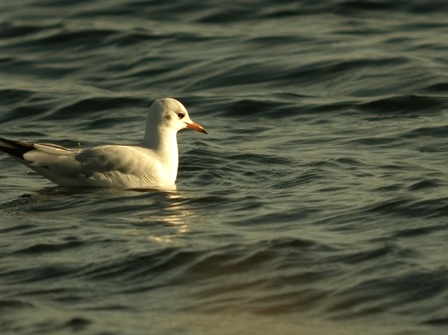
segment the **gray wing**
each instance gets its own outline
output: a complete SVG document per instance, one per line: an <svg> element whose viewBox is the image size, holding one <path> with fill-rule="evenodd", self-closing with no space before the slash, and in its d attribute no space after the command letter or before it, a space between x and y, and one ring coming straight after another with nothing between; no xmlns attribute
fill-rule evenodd
<svg viewBox="0 0 448 335"><path fill-rule="evenodd" d="M143 152L139 147L111 145L105 145L71 152L59 152L59 147L55 151L45 146L32 151L27 152L24 156L27 161L32 162L29 166L57 184L64 185L106 187L110 186L119 187L138 187L141 185L147 185L156 184L161 180L165 179L164 171L159 162L151 156L150 152Z"/></svg>
<svg viewBox="0 0 448 335"><path fill-rule="evenodd" d="M0 150L1 150L19 160L48 179L62 186L87 186L102 187L107 186L130 187L139 187L143 185L149 185L166 182L168 179L162 166L150 150L132 146L108 145L100 146L84 149L68 149L54 144L40 143L31 143L9 140L0 138Z"/></svg>

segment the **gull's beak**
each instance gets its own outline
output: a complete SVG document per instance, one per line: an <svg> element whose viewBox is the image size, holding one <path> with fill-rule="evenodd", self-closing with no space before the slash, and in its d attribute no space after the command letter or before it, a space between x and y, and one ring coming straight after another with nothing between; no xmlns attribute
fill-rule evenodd
<svg viewBox="0 0 448 335"><path fill-rule="evenodd" d="M192 121L192 123L189 123L185 122L185 123L188 129L189 128L203 133L208 134L206 130L199 124Z"/></svg>

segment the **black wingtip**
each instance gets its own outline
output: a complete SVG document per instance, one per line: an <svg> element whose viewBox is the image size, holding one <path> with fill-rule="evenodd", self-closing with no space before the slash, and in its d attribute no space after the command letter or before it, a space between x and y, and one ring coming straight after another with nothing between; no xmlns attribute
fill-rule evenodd
<svg viewBox="0 0 448 335"><path fill-rule="evenodd" d="M11 140L3 138L0 137L0 150L12 156L18 157L23 159L23 155L29 151L34 149L34 145L31 143L24 142Z"/></svg>

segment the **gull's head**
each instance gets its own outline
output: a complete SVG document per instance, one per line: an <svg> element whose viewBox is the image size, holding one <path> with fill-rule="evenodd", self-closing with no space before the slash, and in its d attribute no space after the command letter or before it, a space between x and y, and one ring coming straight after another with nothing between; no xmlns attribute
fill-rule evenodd
<svg viewBox="0 0 448 335"><path fill-rule="evenodd" d="M178 100L171 98L163 98L157 100L152 104L148 113L147 128L150 127L165 128L171 130L178 131L182 129L189 128L207 134L206 130L199 124L192 121L187 110Z"/></svg>

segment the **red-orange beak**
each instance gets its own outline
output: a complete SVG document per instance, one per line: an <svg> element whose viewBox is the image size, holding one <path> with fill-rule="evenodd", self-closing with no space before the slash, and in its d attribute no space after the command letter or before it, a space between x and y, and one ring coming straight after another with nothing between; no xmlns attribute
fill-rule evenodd
<svg viewBox="0 0 448 335"><path fill-rule="evenodd" d="M203 133L208 134L206 130L199 124L192 121L192 123L189 123L185 122L187 126L187 128L189 128Z"/></svg>

